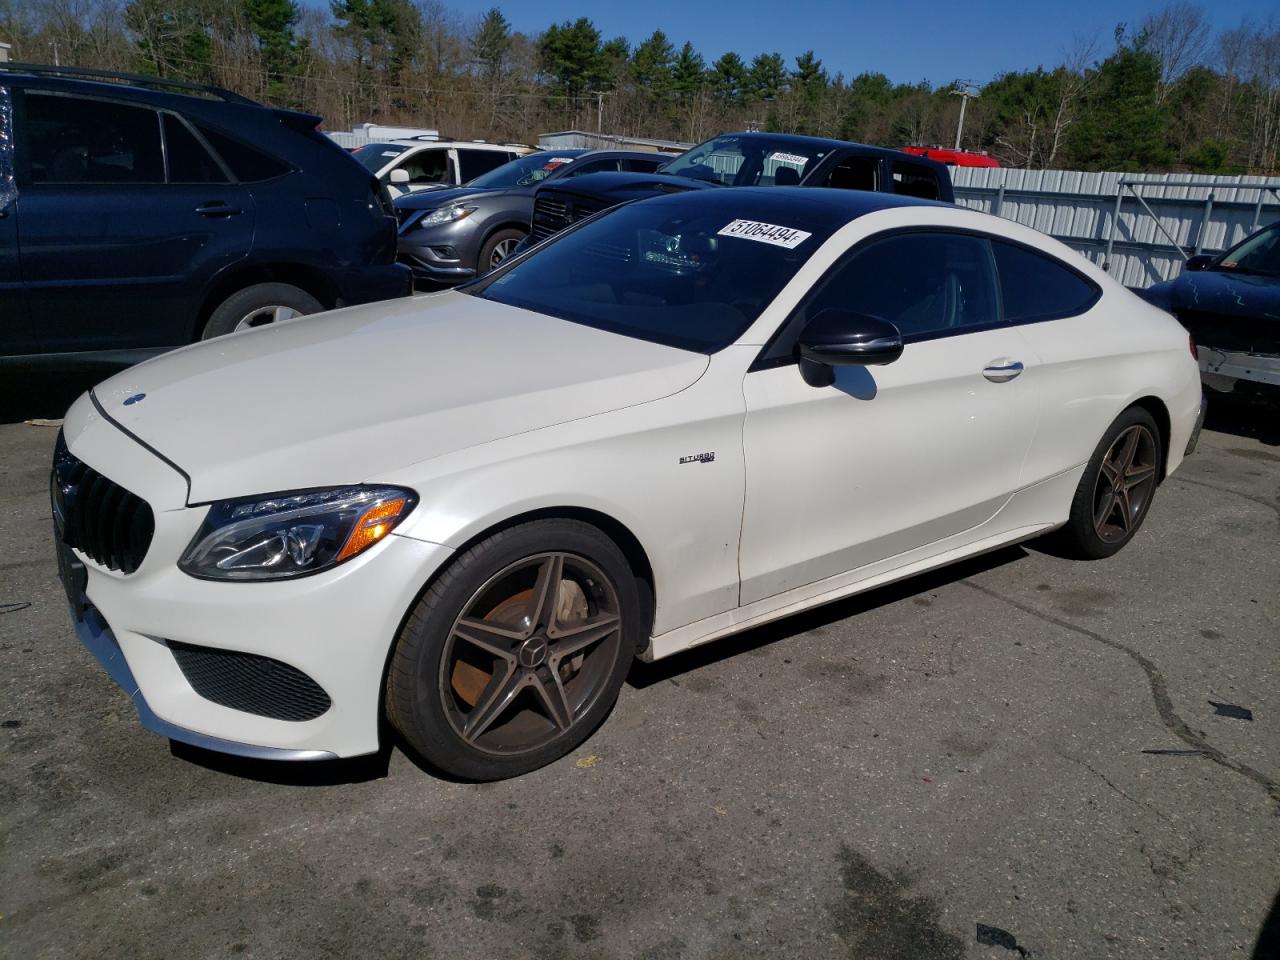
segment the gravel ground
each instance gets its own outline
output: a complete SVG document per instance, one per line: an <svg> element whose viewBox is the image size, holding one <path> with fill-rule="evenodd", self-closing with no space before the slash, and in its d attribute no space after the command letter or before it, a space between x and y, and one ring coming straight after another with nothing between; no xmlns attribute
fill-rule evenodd
<svg viewBox="0 0 1280 960"><path fill-rule="evenodd" d="M306 766L253 764L175 746L139 728L129 702L74 639L48 539L47 468L55 430L15 423L0 429L0 956L16 958L435 957L470 958L1038 958L1277 957L1280 865L1280 453L1274 412L1245 424L1214 422L1193 459L1161 488L1143 534L1115 559L1087 564L1061 560L1030 545L1001 552L635 670L611 718L577 753L549 768L510 782L472 786L432 777L397 748L370 760Z"/></svg>

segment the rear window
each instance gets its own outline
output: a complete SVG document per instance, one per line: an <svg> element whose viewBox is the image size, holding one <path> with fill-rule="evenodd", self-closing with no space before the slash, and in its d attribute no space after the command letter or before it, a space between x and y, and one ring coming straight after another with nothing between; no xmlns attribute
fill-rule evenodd
<svg viewBox="0 0 1280 960"><path fill-rule="evenodd" d="M1006 322L1021 323L1052 319L1076 315L1089 309L1101 293L1094 284L1055 260L1020 246L992 239L992 247L999 275L1003 304L1003 314Z"/></svg>
<svg viewBox="0 0 1280 960"><path fill-rule="evenodd" d="M207 127L198 126L201 133L230 169L239 182L257 182L271 179L289 172L292 168L282 161L266 153Z"/></svg>
<svg viewBox="0 0 1280 960"><path fill-rule="evenodd" d="M893 167L894 192L901 195L930 200L940 200L938 178L930 168L895 160Z"/></svg>

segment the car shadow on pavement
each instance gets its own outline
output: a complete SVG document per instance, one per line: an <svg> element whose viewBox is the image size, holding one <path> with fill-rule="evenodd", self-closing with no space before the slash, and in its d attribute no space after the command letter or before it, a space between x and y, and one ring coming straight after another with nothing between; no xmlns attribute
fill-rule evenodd
<svg viewBox="0 0 1280 960"><path fill-rule="evenodd" d="M1275 899L1259 933L1252 956L1252 960L1280 960L1280 892L1277 892Z"/></svg>
<svg viewBox="0 0 1280 960"><path fill-rule="evenodd" d="M1266 445L1280 446L1280 403L1269 403L1264 400L1247 400L1229 396L1209 393L1204 429L1250 439L1255 439Z"/></svg>
<svg viewBox="0 0 1280 960"><path fill-rule="evenodd" d="M32 419L61 419L74 401L89 388L109 377L115 371L109 367L56 372L0 372L0 424L17 423Z"/></svg>
<svg viewBox="0 0 1280 960"><path fill-rule="evenodd" d="M641 690L658 683L803 633L858 615L1020 560L1029 554L1022 546L1012 546L974 557L853 596L804 611L651 663L636 660L626 680L631 687Z"/></svg>

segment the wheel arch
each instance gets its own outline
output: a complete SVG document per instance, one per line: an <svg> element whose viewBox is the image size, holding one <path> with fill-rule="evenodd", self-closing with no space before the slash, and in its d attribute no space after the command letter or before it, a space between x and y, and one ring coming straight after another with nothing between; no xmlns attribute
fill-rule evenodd
<svg viewBox="0 0 1280 960"><path fill-rule="evenodd" d="M1167 473L1168 464L1171 451L1170 447L1172 427L1171 415L1167 406L1163 400L1153 394L1146 394L1132 401L1126 408L1138 407L1150 413L1156 423L1161 444L1162 455L1160 463L1159 480L1163 481Z"/></svg>
<svg viewBox="0 0 1280 960"><path fill-rule="evenodd" d="M312 266L289 262L267 262L261 263L239 264L228 269L218 276L206 291L191 334L192 343L199 339L211 315L221 303L240 290L261 283L285 283L299 288L321 302L327 310L338 306L339 290L325 272Z"/></svg>

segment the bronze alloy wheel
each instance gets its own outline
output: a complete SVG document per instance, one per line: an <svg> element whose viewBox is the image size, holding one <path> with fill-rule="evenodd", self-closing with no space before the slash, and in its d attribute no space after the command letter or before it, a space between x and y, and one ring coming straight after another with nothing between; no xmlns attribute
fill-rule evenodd
<svg viewBox="0 0 1280 960"><path fill-rule="evenodd" d="M1093 510L1094 529L1101 540L1107 543L1114 543L1125 539L1141 520L1154 492L1158 470L1159 445L1148 426L1136 424L1125 429L1115 438L1102 459L1094 491Z"/></svg>
<svg viewBox="0 0 1280 960"><path fill-rule="evenodd" d="M511 757L539 750L570 732L608 687L622 649L622 623L618 596L608 577L589 559L566 551L534 555L509 564L487 580L464 605L445 642L438 676L438 695L452 729L470 748L487 754Z"/></svg>

